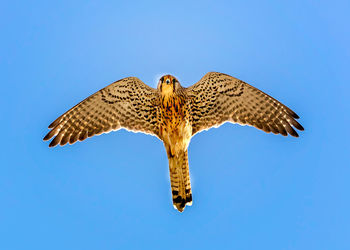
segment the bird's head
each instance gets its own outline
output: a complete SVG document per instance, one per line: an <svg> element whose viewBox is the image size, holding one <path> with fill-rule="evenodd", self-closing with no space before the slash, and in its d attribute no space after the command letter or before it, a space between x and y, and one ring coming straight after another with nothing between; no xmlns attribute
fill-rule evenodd
<svg viewBox="0 0 350 250"><path fill-rule="evenodd" d="M157 89L164 95L170 94L175 92L181 86L177 79L174 76L170 75L165 75L161 77L158 83Z"/></svg>

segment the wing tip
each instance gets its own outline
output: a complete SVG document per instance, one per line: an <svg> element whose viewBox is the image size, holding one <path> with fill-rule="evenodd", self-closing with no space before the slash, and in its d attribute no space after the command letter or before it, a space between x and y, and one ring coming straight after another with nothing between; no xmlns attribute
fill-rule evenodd
<svg viewBox="0 0 350 250"><path fill-rule="evenodd" d="M299 136L299 134L295 132L295 134L289 134L292 136L298 138Z"/></svg>
<svg viewBox="0 0 350 250"><path fill-rule="evenodd" d="M303 131L305 130L303 126L299 124L299 127L296 127L298 130Z"/></svg>
<svg viewBox="0 0 350 250"><path fill-rule="evenodd" d="M52 129L58 125L61 120L61 117L58 118L54 121L47 127L50 129Z"/></svg>
<svg viewBox="0 0 350 250"><path fill-rule="evenodd" d="M54 147L58 145L58 141L57 143L55 142L53 141L55 140L52 140L49 145L49 149L50 148Z"/></svg>
<svg viewBox="0 0 350 250"><path fill-rule="evenodd" d="M44 138L41 140L45 141L48 141L51 137L50 138L49 134L50 133L46 134Z"/></svg>
<svg viewBox="0 0 350 250"><path fill-rule="evenodd" d="M291 114L293 118L298 119L300 118L295 112L291 111Z"/></svg>

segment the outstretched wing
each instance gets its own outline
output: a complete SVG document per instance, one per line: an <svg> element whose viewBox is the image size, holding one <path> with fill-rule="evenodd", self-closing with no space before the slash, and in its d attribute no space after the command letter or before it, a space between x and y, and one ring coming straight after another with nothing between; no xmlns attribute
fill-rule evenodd
<svg viewBox="0 0 350 250"><path fill-rule="evenodd" d="M125 128L129 130L142 132L152 134L158 136L157 103L159 101L158 92L154 89L148 86L136 77L128 77L115 82L92 95L78 104L55 120L49 127L51 130L43 139L48 140L54 137L49 146L64 145L68 142L71 144L78 140L82 141L89 137L121 128Z"/></svg>
<svg viewBox="0 0 350 250"><path fill-rule="evenodd" d="M298 137L297 133L293 128L304 130L302 126L295 120L299 118L296 113L272 97L244 82L231 76L225 74L214 72L209 72L201 80L192 86L186 89L188 95L191 99L191 104L193 135L202 130L208 129L212 127L216 127L228 121L234 123L238 123L242 125L250 125L267 132L279 133L286 136L288 133L293 136Z"/></svg>

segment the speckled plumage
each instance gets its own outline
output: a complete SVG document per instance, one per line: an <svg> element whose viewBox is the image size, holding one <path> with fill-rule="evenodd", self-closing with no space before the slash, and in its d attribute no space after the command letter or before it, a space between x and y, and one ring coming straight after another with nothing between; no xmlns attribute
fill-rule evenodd
<svg viewBox="0 0 350 250"><path fill-rule="evenodd" d="M190 181L187 150L192 136L203 130L219 126L225 122L230 122L253 126L266 132L280 133L285 136L288 134L297 137L297 133L293 128L303 130L302 126L296 121L299 117L290 109L270 96L242 81L226 74L211 72L205 75L200 81L188 88L183 88L175 77L168 75L161 77L157 89L151 88L135 77L128 77L113 83L97 92L78 104L55 120L49 127L51 131L45 136L44 140L54 139L50 142L50 147L84 140L88 137L123 128L137 132L142 132L154 135L164 142L169 161L169 169L174 207L182 212L186 205L192 205L192 194Z"/></svg>

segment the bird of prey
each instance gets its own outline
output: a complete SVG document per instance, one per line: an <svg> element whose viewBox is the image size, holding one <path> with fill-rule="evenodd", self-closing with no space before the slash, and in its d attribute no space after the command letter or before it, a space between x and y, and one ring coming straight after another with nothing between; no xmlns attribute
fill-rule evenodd
<svg viewBox="0 0 350 250"><path fill-rule="evenodd" d="M121 128L137 132L142 132L156 136L164 143L168 158L172 195L174 208L182 212L186 205L192 205L192 194L190 180L188 160L188 148L191 138L200 131L219 126L226 122L253 126L268 133L298 136L293 127L299 130L305 130L296 120L299 116L289 108L275 99L256 88L238 79L223 73L210 72L189 88L182 87L177 79L171 75L165 75L160 78L157 89L151 88L135 77L128 77L115 82L90 96L66 112L49 125L50 132L43 139L47 140L54 138L48 146L64 145L68 143L72 144L78 141L82 141L89 137Z"/></svg>

